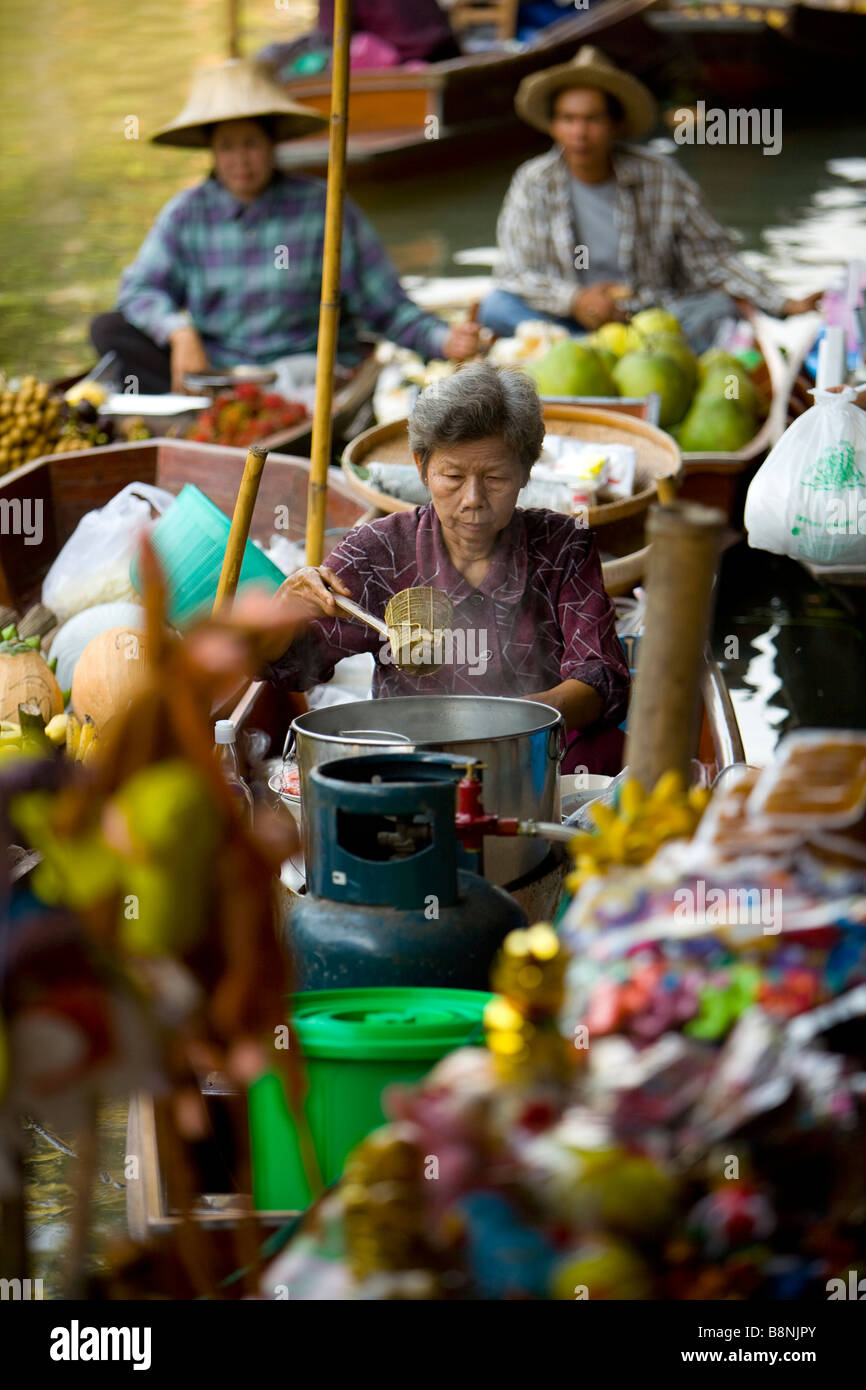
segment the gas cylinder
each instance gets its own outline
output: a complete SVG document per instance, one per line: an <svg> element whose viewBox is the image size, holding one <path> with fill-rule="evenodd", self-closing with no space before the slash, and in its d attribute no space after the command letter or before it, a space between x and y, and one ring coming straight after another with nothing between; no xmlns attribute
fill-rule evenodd
<svg viewBox="0 0 866 1390"><path fill-rule="evenodd" d="M528 923L525 914L508 892L458 865L462 855L455 829L456 787L463 769L446 754L383 753L328 762L313 769L304 808L316 851L305 895L296 902L282 927L292 964L294 989L301 991L378 986L419 986L488 989L490 965L505 934Z"/></svg>

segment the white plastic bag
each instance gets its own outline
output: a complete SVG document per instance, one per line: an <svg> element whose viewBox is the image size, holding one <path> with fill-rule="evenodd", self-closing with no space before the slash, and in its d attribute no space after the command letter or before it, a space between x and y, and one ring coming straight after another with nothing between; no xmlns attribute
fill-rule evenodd
<svg viewBox="0 0 866 1390"><path fill-rule="evenodd" d="M139 601L129 579L130 562L143 532L153 519L154 510L160 516L174 501L173 494L149 484L131 483L102 508L86 514L59 553L43 582L42 601L62 623L77 613L94 605L120 600Z"/></svg>
<svg viewBox="0 0 866 1390"><path fill-rule="evenodd" d="M750 546L828 567L852 568L866 565L866 413L853 404L858 392L847 386L841 392L813 389L815 405L794 421L770 453L749 487L745 508L745 523Z"/></svg>

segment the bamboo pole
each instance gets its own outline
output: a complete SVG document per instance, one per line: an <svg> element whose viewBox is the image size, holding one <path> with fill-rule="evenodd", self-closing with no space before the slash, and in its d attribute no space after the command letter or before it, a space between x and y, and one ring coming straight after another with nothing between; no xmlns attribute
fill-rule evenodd
<svg viewBox="0 0 866 1390"><path fill-rule="evenodd" d="M640 644L635 688L630 712L625 760L632 775L649 791L666 771L679 770L688 786L698 726L701 664L712 608L713 588L724 521L721 512L689 502L673 502L663 506L655 504L650 508L646 533L651 544L646 580L647 602L645 631Z"/></svg>
<svg viewBox="0 0 866 1390"><path fill-rule="evenodd" d="M316 391L311 450L311 469L308 493L306 559L308 565L320 565L323 557L329 464L332 440L332 408L340 300L341 261L349 90L349 58L352 0L335 0L332 72L332 99L322 281L317 354Z"/></svg>
<svg viewBox="0 0 866 1390"><path fill-rule="evenodd" d="M269 450L259 445L252 445L248 452L236 502L213 609L214 616L233 597L237 590L252 518L258 494L262 472Z"/></svg>
<svg viewBox="0 0 866 1390"><path fill-rule="evenodd" d="M236 59L240 57L240 0L228 0L228 43L229 59Z"/></svg>

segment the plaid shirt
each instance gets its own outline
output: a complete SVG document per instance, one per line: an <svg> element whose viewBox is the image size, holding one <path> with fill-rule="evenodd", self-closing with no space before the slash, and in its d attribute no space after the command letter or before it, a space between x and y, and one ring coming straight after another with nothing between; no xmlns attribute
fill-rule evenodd
<svg viewBox="0 0 866 1390"><path fill-rule="evenodd" d="M288 355L316 352L323 251L326 184L318 180L277 175L265 191L249 205L239 202L214 176L172 198L161 211L132 264L124 271L116 306L133 325L163 346L178 327L191 321L198 329L212 363L218 367L250 362L262 365ZM351 202L346 202L342 254L339 360L350 365L362 359L356 336L361 329L389 338L428 357L440 355L448 330L441 321L423 312L406 296L371 224Z"/></svg>
<svg viewBox="0 0 866 1390"><path fill-rule="evenodd" d="M572 678L595 688L603 699L602 722L617 724L625 713L629 687L628 669L616 630L613 604L605 591L594 535L563 514L543 509L517 509L501 535L489 572L475 589L452 564L433 505L429 504L354 528L332 552L326 564L343 579L355 600L382 619L389 599L403 588L429 584L447 593L454 606L453 630L465 630L463 649L471 655L427 677L404 674L388 661L389 649L383 638L361 623L344 617L316 619L271 669L272 678L297 691L330 680L341 657L369 650L374 656L373 697L430 694L522 696L540 693ZM485 666L474 674L466 668Z"/></svg>
<svg viewBox="0 0 866 1390"><path fill-rule="evenodd" d="M617 189L615 220L623 279L636 293L622 304L630 312L680 296L713 288L750 301L769 314L780 316L787 297L762 275L747 268L736 253L733 240L708 211L698 185L667 157L640 148L619 146L611 154ZM569 187L570 176L561 147L555 146L550 152L524 163L513 176L498 222L498 239L502 257L496 285L525 299L535 310L566 318L581 278L574 266L576 238Z"/></svg>

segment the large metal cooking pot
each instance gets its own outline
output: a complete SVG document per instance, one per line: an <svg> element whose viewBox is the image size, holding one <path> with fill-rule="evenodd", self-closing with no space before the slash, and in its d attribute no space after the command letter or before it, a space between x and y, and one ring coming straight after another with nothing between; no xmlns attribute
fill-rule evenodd
<svg viewBox="0 0 866 1390"><path fill-rule="evenodd" d="M335 759L363 755L383 746L442 751L477 758L485 764L483 779L485 808L499 816L560 821L559 768L566 741L564 721L558 711L541 703L511 698L439 695L387 698L329 706L298 716L292 723L299 764L302 807L312 767ZM533 870L550 852L546 839L525 837L507 838L486 837L484 847L485 878L504 887ZM315 851L304 819L304 851L308 865L314 861Z"/></svg>

